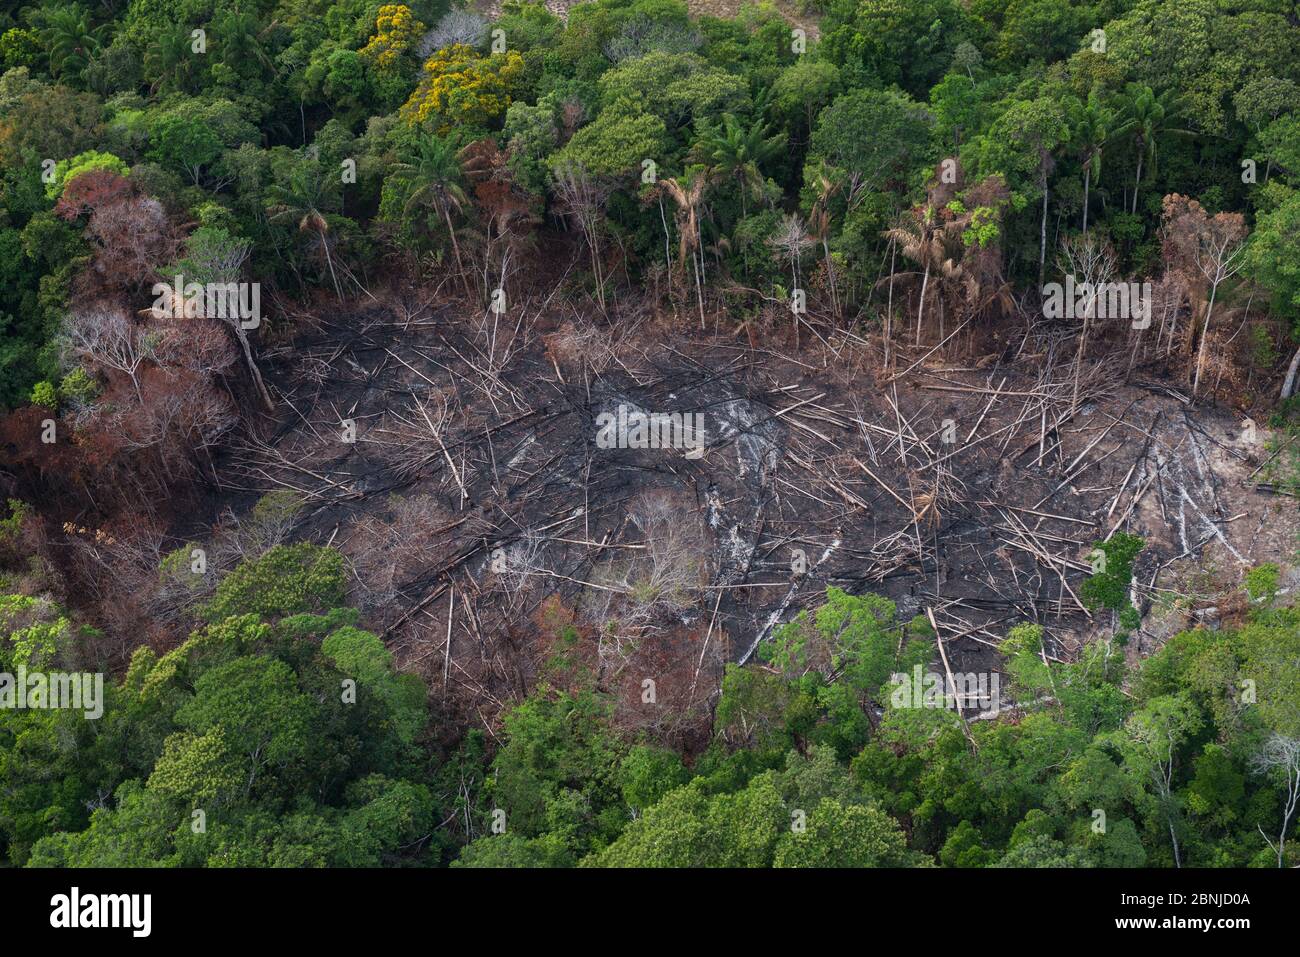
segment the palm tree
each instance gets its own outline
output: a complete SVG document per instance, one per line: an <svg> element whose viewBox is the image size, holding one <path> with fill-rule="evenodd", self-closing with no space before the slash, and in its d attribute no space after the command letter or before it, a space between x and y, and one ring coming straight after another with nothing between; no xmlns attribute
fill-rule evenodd
<svg viewBox="0 0 1300 957"><path fill-rule="evenodd" d="M283 219L297 220L299 233L315 236L314 240L324 259L330 273L337 295L341 300L341 290L334 267L331 251L332 238L326 211L333 203L330 188L334 181L330 176L325 175L318 162L308 159L293 167L286 185L273 184L269 191L273 201L268 208L268 219L273 222Z"/></svg>
<svg viewBox="0 0 1300 957"><path fill-rule="evenodd" d="M905 256L923 268L918 303L918 312L915 337L916 345L920 345L925 302L932 269L941 268L946 258L941 226L937 219L933 205L928 203L912 208L899 217L894 226L884 232L884 237L890 239ZM900 278L910 274L898 274Z"/></svg>
<svg viewBox="0 0 1300 957"><path fill-rule="evenodd" d="M1131 212L1136 214L1138 195L1145 167L1148 178L1155 173L1159 140L1166 135L1193 136L1193 131L1174 127L1173 123L1181 112L1181 105L1170 90L1156 94L1151 87L1131 82L1126 88L1125 101L1126 119L1118 132L1131 132L1137 157L1134 194Z"/></svg>
<svg viewBox="0 0 1300 957"><path fill-rule="evenodd" d="M45 18L45 25L41 32L41 39L48 51L50 71L54 77L59 78L69 74L80 75L93 55L101 46L105 27L90 28L88 14L73 7L62 7L49 12Z"/></svg>
<svg viewBox="0 0 1300 957"><path fill-rule="evenodd" d="M217 23L220 45L221 63L228 66L241 63L256 63L265 68L273 68L273 63L266 53L261 43L261 33L260 24L255 14L231 9Z"/></svg>
<svg viewBox="0 0 1300 957"><path fill-rule="evenodd" d="M1046 264L1047 224L1050 192L1049 188L1050 176L1056 162L1056 155L1068 147L1071 133L1070 125L1062 115L1061 104L1047 97L1040 97L1033 100L1017 101L997 122L991 134L1014 142L1027 154L1035 156L1037 160L1037 185L1042 197L1040 223L1039 286L1043 286Z"/></svg>
<svg viewBox="0 0 1300 957"><path fill-rule="evenodd" d="M739 187L742 204L742 216L747 213L746 195L761 196L765 180L760 167L780 154L785 142L785 134L768 137L768 125L760 120L744 128L733 114L723 114L721 126L715 128L704 122L698 123L695 150L696 159L712 167L718 177L736 181Z"/></svg>
<svg viewBox="0 0 1300 957"><path fill-rule="evenodd" d="M168 29L163 29L144 55L144 65L147 73L155 77L151 90L156 91L167 83L183 91L194 68L193 40L189 29L181 24Z"/></svg>
<svg viewBox="0 0 1300 957"><path fill-rule="evenodd" d="M700 263L696 259L696 253L702 244L699 214L705 192L712 180L703 166L690 166L683 176L658 180L658 188L672 199L676 206L674 218L679 238L679 276L684 281L686 258L690 257L696 282L697 296L702 328L704 320Z"/></svg>
<svg viewBox="0 0 1300 957"><path fill-rule="evenodd" d="M817 195L809 215L807 227L809 236L822 246L832 301L832 308L837 315L839 311L834 264L829 245L829 238L831 231L830 201L843 184L838 181L833 181L823 172L819 171L815 177Z"/></svg>
<svg viewBox="0 0 1300 957"><path fill-rule="evenodd" d="M452 211L461 212L468 200L462 186L463 170L455 148L449 141L426 131L417 139L415 152L394 166L395 171L405 175L411 182L412 187L404 207L406 215L422 207L429 207L445 221L457 266L463 282L467 282L456 232L451 215Z"/></svg>
<svg viewBox="0 0 1300 957"><path fill-rule="evenodd" d="M1073 138L1081 155L1084 179L1084 189L1082 231L1086 235L1088 227L1090 184L1099 180L1101 173L1103 151L1112 137L1127 131L1127 124L1116 125L1118 114L1114 110L1101 105L1095 94L1091 92L1086 104L1080 106Z"/></svg>

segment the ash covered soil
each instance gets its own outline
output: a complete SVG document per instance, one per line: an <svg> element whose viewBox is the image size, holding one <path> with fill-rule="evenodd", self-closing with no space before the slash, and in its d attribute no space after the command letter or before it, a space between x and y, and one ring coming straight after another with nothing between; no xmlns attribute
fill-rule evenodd
<svg viewBox="0 0 1300 957"><path fill-rule="evenodd" d="M726 662L746 662L779 625L820 603L827 587L880 593L896 601L901 617L931 616L953 670L1000 671L995 644L1019 621L1036 621L1046 630L1048 654L1066 661L1114 629L1110 611L1088 611L1079 598L1095 543L1120 530L1145 537L1131 596L1144 617L1126 652L1143 656L1180 627L1233 614L1210 601L1257 562L1293 558L1297 537L1296 501L1259 488L1268 432L1229 410L1192 403L1176 384L1150 382L1115 356L1076 361L1072 339L1027 333L1000 353L952 362L920 348L883 371L879 346L850 333L804 333L804 349L794 352L784 327L743 336L684 330L648 314L597 322L554 302L526 304L501 316L437 305L411 291L330 316L269 358L282 415L216 464L226 507L236 515L264 493L290 488L308 503L294 536L334 544L349 557L354 599L406 668L422 673L448 711L492 729L497 713L537 683L589 679L614 695L623 724L688 737L706 728ZM704 416L704 450L599 448L597 416L620 407ZM656 706L643 705L645 678L656 682Z"/></svg>

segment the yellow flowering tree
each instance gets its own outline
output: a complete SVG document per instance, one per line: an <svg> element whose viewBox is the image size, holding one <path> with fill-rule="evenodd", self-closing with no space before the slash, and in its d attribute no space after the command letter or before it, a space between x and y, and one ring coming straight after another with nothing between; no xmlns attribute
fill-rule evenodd
<svg viewBox="0 0 1300 957"><path fill-rule="evenodd" d="M426 28L424 24L417 20L408 6L397 4L387 4L380 7L376 23L376 32L359 54L383 72L396 67L407 53L411 51Z"/></svg>
<svg viewBox="0 0 1300 957"><path fill-rule="evenodd" d="M424 63L422 80L401 110L402 119L414 126L432 121L438 133L445 133L454 126L479 126L504 113L511 101L511 90L525 68L523 60L516 50L485 56L464 44L453 44L437 52Z"/></svg>

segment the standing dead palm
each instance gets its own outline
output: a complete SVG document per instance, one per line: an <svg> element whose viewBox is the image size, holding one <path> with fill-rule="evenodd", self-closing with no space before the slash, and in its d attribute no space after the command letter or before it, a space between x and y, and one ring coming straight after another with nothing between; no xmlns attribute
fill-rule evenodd
<svg viewBox="0 0 1300 957"><path fill-rule="evenodd" d="M678 275L681 282L685 281L685 264L689 256L693 269L702 328L704 323L701 274L702 260L700 224L700 210L704 195L710 184L710 177L702 166L692 166L680 177L659 179L658 189L669 196L675 204L674 220L679 240Z"/></svg>
<svg viewBox="0 0 1300 957"><path fill-rule="evenodd" d="M798 214L786 214L768 241L774 250L784 255L790 265L792 281L791 295L795 329L795 349L799 347L799 309L794 305L796 296L800 293L800 280L799 269L802 250L813 244L813 239L809 236L804 223Z"/></svg>
<svg viewBox="0 0 1300 957"><path fill-rule="evenodd" d="M941 267L945 257L940 228L933 206L927 203L906 211L896 220L895 225L883 233L884 237L892 241L905 257L916 263L921 270L915 338L916 345L920 345L926 297L929 290L932 271ZM916 278L917 272L895 274L892 278Z"/></svg>
<svg viewBox="0 0 1300 957"><path fill-rule="evenodd" d="M815 241L821 245L827 270L827 279L829 284L833 311L838 315L839 309L837 287L833 261L829 245L829 239L831 231L831 216L829 206L830 200L839 190L841 184L833 181L824 174L819 172L816 177L817 195L808 219L808 234Z"/></svg>

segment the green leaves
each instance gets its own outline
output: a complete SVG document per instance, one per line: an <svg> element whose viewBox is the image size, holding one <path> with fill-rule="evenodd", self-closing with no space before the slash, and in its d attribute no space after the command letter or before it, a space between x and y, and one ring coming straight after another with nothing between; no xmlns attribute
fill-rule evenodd
<svg viewBox="0 0 1300 957"><path fill-rule="evenodd" d="M568 164L576 164L594 177L624 178L641 167L642 161L662 156L667 140L667 132L663 120L657 116L634 109L628 101L621 101L606 109L591 123L581 129L563 149L552 155L551 168L558 169Z"/></svg>
<svg viewBox="0 0 1300 957"><path fill-rule="evenodd" d="M278 545L256 560L242 564L221 582L212 600L202 609L201 616L209 622L217 622L236 614L251 613L267 618L277 618L304 612L322 612L345 603L343 560L338 552L307 543L291 545Z"/></svg>
<svg viewBox="0 0 1300 957"><path fill-rule="evenodd" d="M618 769L624 748L600 720L605 712L604 703L592 696L551 695L544 689L536 692L504 718L504 742L493 763L492 793L495 806L505 812L506 828L530 838L552 830L561 831L567 846L579 854L614 837L626 815L607 816L605 812L623 804Z"/></svg>
<svg viewBox="0 0 1300 957"><path fill-rule="evenodd" d="M204 612L212 622L163 658L143 649L134 658L124 681L108 692L103 720L68 724L63 712L18 712L30 749L50 736L49 745L62 737L69 752L61 790L10 786L31 773L9 733L17 728L0 712L0 834L21 861L32 841L32 861L46 865L379 866L402 854L420 855L436 814L429 786L414 779L414 740L426 726L426 689L414 675L399 674L379 637L354 627L356 612L332 607L342 601L341 558L335 551L305 544L275 547L229 574ZM61 766L44 743L32 752L50 769ZM272 522L286 503L264 502L261 518ZM100 809L86 820L82 808L92 798Z"/></svg>
<svg viewBox="0 0 1300 957"><path fill-rule="evenodd" d="M287 663L263 656L238 658L204 672L195 683L193 697L175 712L175 720L180 726L201 734L218 729L227 750L238 756L250 785L265 764L285 764L304 755L315 709L309 698L299 692L297 678Z"/></svg>
<svg viewBox="0 0 1300 957"><path fill-rule="evenodd" d="M238 756L232 750L220 725L208 729L204 734L178 733L168 738L146 785L152 790L178 798L188 803L197 805L221 802L239 787L244 777L238 764Z"/></svg>
<svg viewBox="0 0 1300 957"><path fill-rule="evenodd" d="M668 749L638 745L632 748L621 762L618 775L624 800L631 809L642 810L653 805L668 792L685 783L691 776L676 753Z"/></svg>
<svg viewBox="0 0 1300 957"><path fill-rule="evenodd" d="M84 71L92 55L100 48L107 26L91 27L89 13L77 6L69 5L41 11L39 18L42 22L40 37L48 53L50 73L56 77L76 79Z"/></svg>
<svg viewBox="0 0 1300 957"><path fill-rule="evenodd" d="M823 799L810 812L804 830L783 835L775 849L773 867L860 868L914 866L919 856L908 850L905 837L898 823L878 808L864 805L843 805L831 799Z"/></svg>
<svg viewBox="0 0 1300 957"><path fill-rule="evenodd" d="M1132 581L1133 561L1145 544L1145 540L1137 536L1122 532L1095 544L1093 568L1095 572L1085 580L1080 591L1081 598L1088 607L1094 609L1101 607L1119 611L1129 606L1129 587Z"/></svg>
<svg viewBox="0 0 1300 957"><path fill-rule="evenodd" d="M811 670L817 671L828 681L841 680L860 693L874 696L892 673L907 670L913 665L928 661L929 647L920 637L928 628L919 622L904 626L895 622L896 608L888 599L870 594L855 597L835 587L828 587L825 604L818 608L811 622L805 612L792 622L779 629L770 643L761 647L760 654L788 677L798 678Z"/></svg>
<svg viewBox="0 0 1300 957"><path fill-rule="evenodd" d="M1279 314L1290 319L1294 328L1300 329L1300 192L1288 192L1284 200L1275 208L1260 215L1246 252L1248 267L1256 279L1263 284L1270 294L1273 306ZM1300 172L1300 132L1294 137L1297 145L1297 172Z"/></svg>
<svg viewBox="0 0 1300 957"><path fill-rule="evenodd" d="M929 158L930 134L933 119L926 107L897 92L859 89L842 95L820 113L813 131L809 154L810 163L819 158L842 174L854 178L854 189L892 189L902 192L914 170Z"/></svg>
<svg viewBox="0 0 1300 957"><path fill-rule="evenodd" d="M918 866L925 858L909 850L901 827L883 811L868 802L829 749L813 748L810 759L790 751L786 771L762 771L731 792L712 795L703 777L671 791L631 823L615 843L582 861L583 867L861 867Z"/></svg>
<svg viewBox="0 0 1300 957"><path fill-rule="evenodd" d="M110 153L95 150L91 150L65 160L60 160L55 166L53 179L44 187L48 199L56 199L61 195L66 184L81 174L97 169L108 169L125 176L129 171L127 164L116 156Z"/></svg>
<svg viewBox="0 0 1300 957"><path fill-rule="evenodd" d="M1047 96L1034 99L1012 99L1002 114L992 124L987 132L973 140L968 150L963 151L963 157L978 176L1002 173L1013 190L1028 196L1039 196L1044 185L1052 154L1068 142L1070 131L1059 104Z"/></svg>
<svg viewBox="0 0 1300 957"><path fill-rule="evenodd" d="M773 161L782 151L786 138L784 134L768 136L769 126L759 120L746 126L741 124L733 114L723 114L721 125L715 127L704 120L697 121L696 139L693 149L694 158L711 167L712 176L722 179L732 181L739 187L744 212L746 197L762 196L765 179L761 167Z"/></svg>
<svg viewBox="0 0 1300 957"><path fill-rule="evenodd" d="M738 112L749 105L748 88L743 78L709 65L700 56L656 51L618 65L604 74L599 81L603 105L602 114L611 109L621 113L635 107L661 119L669 131L675 131L702 120L712 119L726 112Z"/></svg>
<svg viewBox="0 0 1300 957"><path fill-rule="evenodd" d="M71 621L65 613L47 597L12 595L0 595L0 665L4 666L3 670L12 670L20 667L31 670L39 670L50 666L71 636Z"/></svg>
<svg viewBox="0 0 1300 957"><path fill-rule="evenodd" d="M404 743L412 743L427 721L425 702L427 690L414 675L396 673L392 656L379 637L370 632L351 627L344 627L333 632L321 643L321 650L334 664L340 672L356 680L360 693L375 695L385 706L391 718L395 732Z"/></svg>

